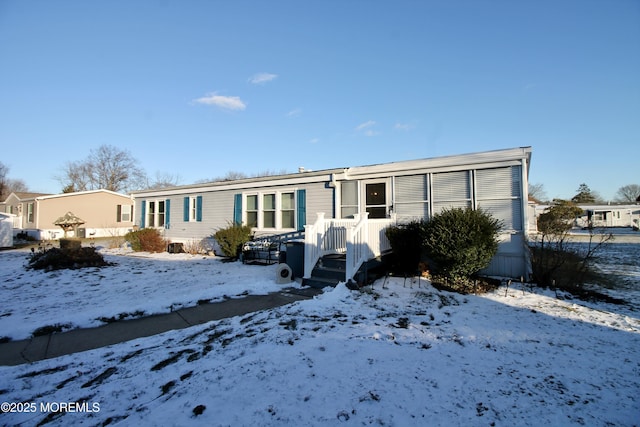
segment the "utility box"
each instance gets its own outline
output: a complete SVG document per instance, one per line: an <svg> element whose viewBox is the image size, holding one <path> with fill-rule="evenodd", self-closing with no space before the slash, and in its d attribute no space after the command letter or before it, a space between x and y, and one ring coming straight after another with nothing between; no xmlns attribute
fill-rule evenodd
<svg viewBox="0 0 640 427"><path fill-rule="evenodd" d="M299 278L303 278L304 272L305 245L304 241L293 240L285 242L286 254L286 264L291 268L292 274L292 279Z"/></svg>
<svg viewBox="0 0 640 427"><path fill-rule="evenodd" d="M169 243L168 248L168 253L174 253L172 254L180 253L184 253L184 250L183 243Z"/></svg>

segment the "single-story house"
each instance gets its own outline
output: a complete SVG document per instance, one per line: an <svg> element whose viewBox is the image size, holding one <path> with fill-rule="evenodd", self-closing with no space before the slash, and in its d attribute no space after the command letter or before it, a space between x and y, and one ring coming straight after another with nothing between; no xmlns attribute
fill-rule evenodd
<svg viewBox="0 0 640 427"><path fill-rule="evenodd" d="M580 205L584 213L577 221L578 226L587 226L590 224L597 227L634 227L638 228L640 219L640 205Z"/></svg>
<svg viewBox="0 0 640 427"><path fill-rule="evenodd" d="M132 192L135 205L135 224L141 228L152 227L162 230L164 237L174 242L200 240L235 222L251 226L256 236L270 236L288 233L304 239L304 277L309 278L320 258L333 253L346 254L346 279L350 279L364 262L391 249L383 230L393 223L422 218L427 219L446 208L455 207L483 208L504 223L498 253L484 273L512 277L528 277L530 266L525 247L529 211L527 189L531 147L522 147L461 155L314 171L301 170L297 173L181 186Z"/></svg>
<svg viewBox="0 0 640 427"><path fill-rule="evenodd" d="M618 227L623 228L639 228L640 224L640 205L636 204L603 204L599 205L593 204L579 204L576 206L582 209L582 214L576 217L573 225L578 228L583 228L592 225L596 227L614 228ZM535 221L543 213L549 209L552 205L543 204L535 205ZM531 230L537 230L537 227L530 227Z"/></svg>
<svg viewBox="0 0 640 427"><path fill-rule="evenodd" d="M4 213L0 213L0 247L6 248L7 247L13 247L13 219L14 215Z"/></svg>
<svg viewBox="0 0 640 427"><path fill-rule="evenodd" d="M105 237L122 235L132 230L134 224L133 217L133 202L130 196L102 189L87 191L59 194L11 193L1 205L6 212L14 214L13 229L13 234L23 233L37 240L54 240L64 236L63 229L53 224L56 220L70 211L86 222L78 230L77 237ZM69 236L75 236L73 231Z"/></svg>
<svg viewBox="0 0 640 427"><path fill-rule="evenodd" d="M38 197L47 196L52 195L49 193L19 192L12 192L4 201L0 202L0 212L14 215L13 218L14 223L12 228L19 230L22 228L22 217L23 201L31 201Z"/></svg>

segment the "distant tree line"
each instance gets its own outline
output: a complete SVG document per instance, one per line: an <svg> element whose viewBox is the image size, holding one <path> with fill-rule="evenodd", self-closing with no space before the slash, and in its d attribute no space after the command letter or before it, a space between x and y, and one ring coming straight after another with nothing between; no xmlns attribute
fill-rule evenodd
<svg viewBox="0 0 640 427"><path fill-rule="evenodd" d="M591 190L586 183L581 183L578 188L575 195L569 200L576 204L588 204L607 203L597 192ZM630 184L619 188L616 193L613 201L620 203L635 203L640 196L640 185L636 184ZM538 183L530 183L528 187L529 198L538 203L550 203L543 185Z"/></svg>

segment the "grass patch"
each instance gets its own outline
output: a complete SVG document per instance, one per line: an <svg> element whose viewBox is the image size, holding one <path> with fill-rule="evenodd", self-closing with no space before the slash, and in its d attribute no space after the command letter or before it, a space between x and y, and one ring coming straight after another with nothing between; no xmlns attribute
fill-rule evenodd
<svg viewBox="0 0 640 427"><path fill-rule="evenodd" d="M65 329L71 328L71 324L56 324L52 325L49 325L38 328L32 332L32 336L34 337L50 335L50 334L62 332Z"/></svg>

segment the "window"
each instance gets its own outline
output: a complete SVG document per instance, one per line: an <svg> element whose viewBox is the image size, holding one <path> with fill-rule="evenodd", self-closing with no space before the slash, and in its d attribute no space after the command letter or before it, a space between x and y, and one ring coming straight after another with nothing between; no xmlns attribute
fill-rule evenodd
<svg viewBox="0 0 640 427"><path fill-rule="evenodd" d="M275 215L276 211L275 200L275 194L263 194L263 228L275 228L276 226L275 221L276 217Z"/></svg>
<svg viewBox="0 0 640 427"><path fill-rule="evenodd" d="M197 215L197 201L196 197L190 197L189 219L191 221L196 221Z"/></svg>
<svg viewBox="0 0 640 427"><path fill-rule="evenodd" d="M475 177L476 203L477 207L489 213L495 218L501 221L505 230L522 230L522 218L520 182L521 182L521 170L519 166L498 168L475 170Z"/></svg>
<svg viewBox="0 0 640 427"><path fill-rule="evenodd" d="M399 176L395 178L395 204L394 208L399 220L406 221L417 219L425 219L429 218L428 175L412 175L410 176Z"/></svg>
<svg viewBox="0 0 640 427"><path fill-rule="evenodd" d="M131 220L131 214L132 206L130 205L117 205L117 217L116 222L130 222Z"/></svg>
<svg viewBox="0 0 640 427"><path fill-rule="evenodd" d="M246 210L247 220L246 222L248 226L253 228L258 227L258 195L247 195L247 206Z"/></svg>
<svg viewBox="0 0 640 427"><path fill-rule="evenodd" d="M157 202L158 206L158 226L164 226L165 222L165 201L159 201Z"/></svg>
<svg viewBox="0 0 640 427"><path fill-rule="evenodd" d="M147 220L146 227L165 227L165 200L158 200L156 201L151 201L147 202Z"/></svg>
<svg viewBox="0 0 640 427"><path fill-rule="evenodd" d="M34 203L28 203L27 208L27 222L32 223L34 222Z"/></svg>
<svg viewBox="0 0 640 427"><path fill-rule="evenodd" d="M188 196L183 198L183 222L202 222L202 212L203 196Z"/></svg>
<svg viewBox="0 0 640 427"><path fill-rule="evenodd" d="M432 188L433 210L434 214L440 213L443 209L452 208L463 208L472 207L471 202L471 187L470 170L462 171L435 173L432 176Z"/></svg>
<svg viewBox="0 0 640 427"><path fill-rule="evenodd" d="M346 181L341 183L341 218L348 218L352 217L359 212L358 205L358 187L357 189L358 181Z"/></svg>
<svg viewBox="0 0 640 427"><path fill-rule="evenodd" d="M263 229L295 229L297 223L299 227L303 227L306 220L306 209L305 190L297 190L297 192L293 191L282 192L278 191L263 193L239 195L234 196L234 222L241 217L243 223L252 228Z"/></svg>
<svg viewBox="0 0 640 427"><path fill-rule="evenodd" d="M281 193L281 228L295 228L295 204L294 193Z"/></svg>

